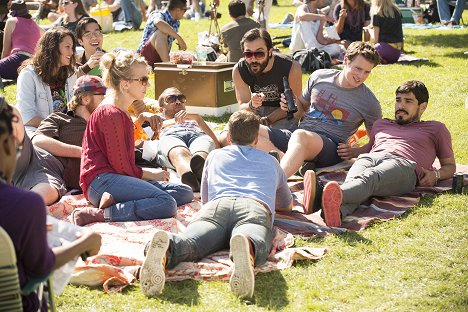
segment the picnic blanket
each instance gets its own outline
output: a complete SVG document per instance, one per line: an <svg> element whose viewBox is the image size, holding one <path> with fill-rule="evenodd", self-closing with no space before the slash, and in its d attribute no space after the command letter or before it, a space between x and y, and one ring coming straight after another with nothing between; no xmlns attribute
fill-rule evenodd
<svg viewBox="0 0 468 312"><path fill-rule="evenodd" d="M175 217L166 219L131 222L118 222L96 223L86 226L90 229L102 235L102 246L98 255L89 258L84 262L80 260L76 266L70 282L77 285L100 286L107 292L118 291L131 284L135 281L135 273L144 260L144 247L153 235L156 229L160 229L175 233L182 231L201 207L199 200L180 207ZM196 263L188 262L181 263L172 270L167 271L167 281L176 281L188 279L205 280L217 280L228 281L234 264L229 258L229 251L225 250L211 255ZM327 248L314 248L310 247L292 248L294 244L294 236L277 228L271 254L265 264L255 268L255 272L267 272L289 268L295 260L318 260L326 254ZM91 206L83 195L66 195L57 203L49 207L49 215L61 220L67 220L75 208L81 208Z"/></svg>
<svg viewBox="0 0 468 312"><path fill-rule="evenodd" d="M328 228L320 215L320 211L310 215L303 214L303 207L302 203L304 186L302 181L290 182L290 187L294 196L294 205L293 212L289 213L277 213L275 220L275 225L283 230L293 234L308 237L333 233L341 233L349 230L356 231L361 231L374 222L379 222L395 218L403 214L410 208L418 204L422 196L439 193L451 190L452 184L452 179L441 181L434 187L417 187L413 192L399 196L377 197L371 198L369 202L363 204L352 214L343 218L341 228ZM318 171L317 178L321 180L324 184L330 181L335 181L342 183L345 179L347 173L345 170L350 164L344 162L334 166L334 170ZM457 164L457 172L464 173L464 180L465 186L468 182L468 165L461 165ZM440 164L436 161L433 166L440 169Z"/></svg>

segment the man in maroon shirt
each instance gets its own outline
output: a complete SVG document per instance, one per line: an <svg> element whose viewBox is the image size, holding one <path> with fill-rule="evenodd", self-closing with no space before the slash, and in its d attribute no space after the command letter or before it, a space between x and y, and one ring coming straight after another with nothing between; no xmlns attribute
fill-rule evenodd
<svg viewBox="0 0 468 312"><path fill-rule="evenodd" d="M48 247L46 233L46 208L41 197L35 193L17 188L10 185L16 165L17 152L20 152L13 133L13 123L18 122L18 116L14 115L12 107L7 104L2 96L0 96L0 196L1 200L0 211L0 225L9 235L15 248L20 284L22 288L32 279L45 279L53 271L81 254L95 255L99 250L101 243L101 235L91 232L87 232L68 245L54 248L53 250ZM39 299L36 292L22 298L24 311L37 311L39 307ZM48 308L43 305L41 308L44 312Z"/></svg>
<svg viewBox="0 0 468 312"><path fill-rule="evenodd" d="M385 119L378 120L373 125L368 146L372 147L368 153L361 154L348 172L345 182L341 186L336 182L329 182L321 191L321 186L315 181L304 179L304 206L312 209L308 211L317 211L315 200L320 198L325 221L328 226L340 226L342 217L350 214L371 196L387 196L404 194L413 191L416 186L435 186L439 180L452 178L456 167L450 134L445 125L437 121L421 121L420 119L428 104L429 95L426 87L421 81L407 81L396 89L395 120ZM441 166L438 170L432 166L436 156L439 160ZM320 192L322 196L314 196Z"/></svg>

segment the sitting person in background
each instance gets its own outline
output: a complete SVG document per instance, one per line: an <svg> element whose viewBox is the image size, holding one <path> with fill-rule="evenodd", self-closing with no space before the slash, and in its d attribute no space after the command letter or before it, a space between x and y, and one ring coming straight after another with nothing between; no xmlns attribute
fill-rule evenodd
<svg viewBox="0 0 468 312"><path fill-rule="evenodd" d="M127 29L129 30L132 29L137 30L140 28L143 18L147 19L146 18L146 3L142 0L104 0L108 4L113 17L114 27L115 30L120 31Z"/></svg>
<svg viewBox="0 0 468 312"><path fill-rule="evenodd" d="M54 23L60 16L59 12L58 14L59 8L59 0L34 0L31 2L39 2L41 3L39 11L36 17L37 20L42 20L47 18L51 23Z"/></svg>
<svg viewBox="0 0 468 312"><path fill-rule="evenodd" d="M182 19L184 14L187 9L187 4L185 0L170 0L167 9L163 11L153 11L149 16L142 35L142 38L137 49L137 53L140 53L146 60L150 66L154 66L154 63L162 62L166 62L170 61L169 54L174 39L177 40L180 50L186 50L187 47L185 42L182 37L177 33L180 26L180 19Z"/></svg>
<svg viewBox="0 0 468 312"><path fill-rule="evenodd" d="M421 116L428 106L429 92L423 83L418 81L408 81L396 88L395 120L386 119L376 120L370 134L369 152L360 154L348 173L345 181L341 186L336 182L328 182L323 189L314 179L304 180L304 192L311 195L305 199L305 206L313 206L313 212L319 209L317 202L321 202L326 225L336 227L341 225L341 218L350 214L372 196L390 196L403 194L413 191L416 185L430 187L436 185L438 181L452 178L456 168L450 133L443 123L436 121L421 121ZM433 168L433 164L436 157L440 160L440 169ZM316 200L315 193L322 195Z"/></svg>
<svg viewBox="0 0 468 312"><path fill-rule="evenodd" d="M221 28L221 35L223 40L224 46L228 48L227 61L230 62L238 62L241 57L242 59L242 51L240 43L245 33L250 30L255 28L259 28L260 26L257 22L246 16L246 8L244 3L240 0L231 0L228 5L229 15L233 20Z"/></svg>
<svg viewBox="0 0 468 312"><path fill-rule="evenodd" d="M53 26L61 26L66 28L74 33L75 33L76 26L81 19L88 16L88 14L84 8L81 0L61 0L60 5L62 7L64 14L62 15L54 22Z"/></svg>
<svg viewBox="0 0 468 312"><path fill-rule="evenodd" d="M34 280L46 280L50 273L80 255L87 255L92 256L98 253L101 243L101 235L88 231L69 244L63 246L50 249L47 242L46 209L42 198L32 192L22 190L10 185L15 168L18 149L14 135L13 124L17 122L17 115L13 114L12 107L5 103L4 97L0 95L0 196L1 200L0 211L0 227L4 229L10 237L15 249L20 285L21 289ZM35 291L28 295L22 295L22 306L25 311L47 311L46 300L42 300L43 306L40 306L40 299ZM2 258L8 256L2 253Z"/></svg>
<svg viewBox="0 0 468 312"><path fill-rule="evenodd" d="M342 0L341 3L335 6L334 13L335 25L337 32L340 36L341 40L345 40L349 43L357 41L363 41L363 28L369 26L371 21L370 6L363 0ZM364 41L368 41L370 38L368 33L365 32Z"/></svg>
<svg viewBox="0 0 468 312"><path fill-rule="evenodd" d="M455 8L451 17L450 16L450 11L449 2L453 2L448 0L437 0L437 7L440 20L441 24L449 26L460 25L460 20L462 16L464 9L465 11L466 0L455 0Z"/></svg>
<svg viewBox="0 0 468 312"><path fill-rule="evenodd" d="M403 35L401 14L398 8L394 3L393 0L373 0L371 9L372 15L372 19L373 33L371 30L371 37L373 37L375 43L374 47L379 54L382 64L391 64L397 62L400 56L403 45Z"/></svg>
<svg viewBox="0 0 468 312"><path fill-rule="evenodd" d="M292 207L292 195L287 183L287 178L274 158L254 147L258 139L259 117L249 111L238 111L231 116L228 123L229 135L232 145L216 150L209 154L205 165L201 189L201 201L203 205L197 216L182 233L173 234L158 230L148 244L146 258L142 266L140 276L140 285L145 295L151 297L161 293L165 283L165 270L173 268L180 262L197 261L215 252L229 247L234 266L230 281L230 288L238 297L253 297L255 281L254 267L265 263L271 250L274 235L273 226L275 211L290 211Z"/></svg>
<svg viewBox="0 0 468 312"><path fill-rule="evenodd" d="M99 65L102 55L106 52L102 50L103 39L102 28L96 20L90 17L85 17L78 22L76 29L76 37L78 42L84 49L82 56L78 55L77 54L78 76L87 74L101 77L101 73Z"/></svg>
<svg viewBox="0 0 468 312"><path fill-rule="evenodd" d="M79 183L81 154L82 150L81 146L87 122L91 114L98 106L102 101L106 92L106 88L99 77L86 75L79 77L74 87L74 94L67 107L68 109L67 113L53 113L44 119L36 131L32 139L32 143L53 155L61 162L64 168L63 176L67 189L80 189Z"/></svg>
<svg viewBox="0 0 468 312"><path fill-rule="evenodd" d="M323 0L306 0L305 4L298 7L296 11L295 20L293 28L290 49L294 52L302 48L311 49L316 48L329 54L333 58L338 58L344 54L345 49L339 44L341 40L332 39L324 36L323 29L327 22L334 22L333 18L326 15L316 13L319 8L323 5Z"/></svg>
<svg viewBox="0 0 468 312"><path fill-rule="evenodd" d="M34 53L38 41L42 32L41 28L32 20L24 0L18 0L13 2L10 8L10 18L7 20L3 37L3 47L2 56L0 62L0 77L3 78L16 80L18 77L18 69L23 61L31 57Z"/></svg>
<svg viewBox="0 0 468 312"><path fill-rule="evenodd" d="M158 153L159 165L175 169L177 173L181 178L181 182L190 186L195 193L199 191L205 159L211 151L220 146L216 136L200 115L195 113L188 113L185 109L186 98L177 88L168 88L162 92L158 100L163 117L167 120L174 119L174 123L170 126L163 127L160 131L158 149Z"/></svg>
<svg viewBox="0 0 468 312"><path fill-rule="evenodd" d="M234 66L232 74L235 89L236 97L241 109L249 110L254 112L261 117L261 123L269 127L286 129L295 124L297 125L298 118L287 119L287 114L280 107L281 94L284 93L283 77L287 77L293 94L301 100L302 78L302 73L300 64L284 55L273 53L273 44L269 33L263 29L256 28L247 32L242 39L241 44L243 52L243 58ZM302 116L304 111L301 102L298 106L298 111L294 116Z"/></svg>
<svg viewBox="0 0 468 312"><path fill-rule="evenodd" d="M97 208L86 208L74 211L73 216L74 222L79 225L83 225L94 222L114 221L121 222L168 218L174 216L178 206L188 203L193 199L193 193L190 187L185 185L166 182L169 178L169 173L159 168L141 168L135 164L135 156L134 125L128 113L128 107L136 100L143 100L149 84L148 79L147 62L132 51L121 51L116 53L108 52L101 58L101 67L104 81L109 93L106 104L100 105L89 118L85 132L82 145L80 180L80 185L86 198Z"/></svg>
<svg viewBox="0 0 468 312"><path fill-rule="evenodd" d="M45 32L39 41L34 56L29 60L24 63L25 67L21 70L18 77L16 98L18 110L19 110L29 135L32 135L43 119L54 112L60 112L66 110L66 106L73 94L72 90L77 78L74 67L75 65L75 51L76 43L74 35L71 31L61 27L54 27Z"/></svg>

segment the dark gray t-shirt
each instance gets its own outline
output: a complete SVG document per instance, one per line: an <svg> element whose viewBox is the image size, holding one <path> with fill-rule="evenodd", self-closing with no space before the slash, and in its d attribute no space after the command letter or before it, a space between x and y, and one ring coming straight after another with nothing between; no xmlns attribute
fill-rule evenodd
<svg viewBox="0 0 468 312"><path fill-rule="evenodd" d="M359 127L364 122L367 129L370 130L375 120L382 118L382 111L378 100L369 88L363 84L356 88L344 88L339 86L335 81L340 71L331 69L316 70L309 78L306 87L303 91L303 98L310 103L310 108L309 112L305 114L304 118L299 128L324 134L338 142L345 142Z"/></svg>

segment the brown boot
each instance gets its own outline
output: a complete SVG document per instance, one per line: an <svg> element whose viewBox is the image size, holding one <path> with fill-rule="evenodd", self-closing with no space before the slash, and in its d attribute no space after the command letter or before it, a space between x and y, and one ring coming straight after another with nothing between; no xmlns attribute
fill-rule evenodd
<svg viewBox="0 0 468 312"><path fill-rule="evenodd" d="M84 208L80 209L75 209L72 214L72 218L75 225L83 226L92 223L99 222L103 222L105 221L104 214L104 210L97 208Z"/></svg>

